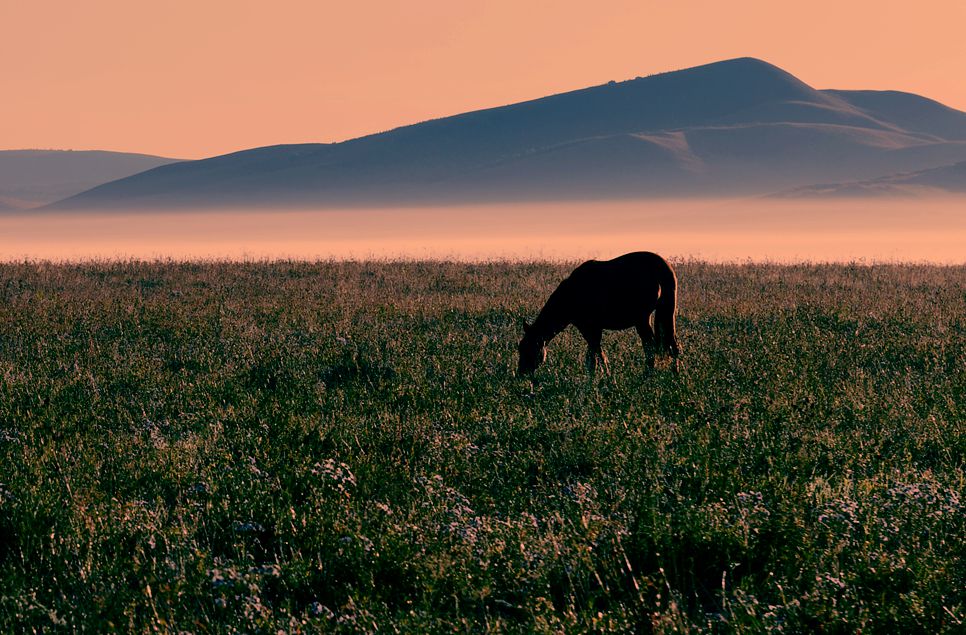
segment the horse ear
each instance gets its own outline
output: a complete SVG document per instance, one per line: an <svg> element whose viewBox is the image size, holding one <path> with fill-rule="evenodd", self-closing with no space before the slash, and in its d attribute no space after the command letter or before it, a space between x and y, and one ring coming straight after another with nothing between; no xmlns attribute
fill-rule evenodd
<svg viewBox="0 0 966 635"><path fill-rule="evenodd" d="M533 326L525 321L523 321L522 326L524 333L527 334L529 333L532 327Z"/></svg>

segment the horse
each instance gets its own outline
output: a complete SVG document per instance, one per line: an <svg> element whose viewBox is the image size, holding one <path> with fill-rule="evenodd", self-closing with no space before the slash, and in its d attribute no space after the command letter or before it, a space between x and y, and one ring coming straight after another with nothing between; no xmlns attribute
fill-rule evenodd
<svg viewBox="0 0 966 635"><path fill-rule="evenodd" d="M677 279L673 269L664 258L652 252L633 252L605 261L590 260L578 266L552 293L532 324L523 323L524 334L518 346L519 356L518 375L530 376L547 357L546 344L570 325L574 325L588 343L585 361L589 373L594 376L599 363L609 375L608 360L601 348L602 330L620 330L635 327L642 343L649 368L654 368L655 352L665 352L671 356L675 373L680 349L676 338L675 323ZM654 312L654 330L649 322Z"/></svg>

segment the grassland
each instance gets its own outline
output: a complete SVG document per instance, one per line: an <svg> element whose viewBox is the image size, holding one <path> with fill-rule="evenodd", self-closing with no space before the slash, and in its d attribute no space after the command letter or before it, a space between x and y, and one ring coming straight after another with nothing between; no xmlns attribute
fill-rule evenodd
<svg viewBox="0 0 966 635"><path fill-rule="evenodd" d="M962 632L966 609L966 267L679 264L682 369L648 373L634 333L609 334L604 341L614 375L589 381L583 372L580 336L568 331L552 343L550 359L531 383L511 376L519 328L572 266L567 264L341 263L130 263L0 265L0 631L253 632L465 631Z"/></svg>

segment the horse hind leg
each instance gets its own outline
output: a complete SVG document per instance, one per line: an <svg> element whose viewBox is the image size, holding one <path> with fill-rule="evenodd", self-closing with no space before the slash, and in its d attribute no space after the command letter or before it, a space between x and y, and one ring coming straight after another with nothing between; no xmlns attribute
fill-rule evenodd
<svg viewBox="0 0 966 635"><path fill-rule="evenodd" d="M636 330L640 337L647 365L649 369L653 369L655 365L655 356L656 342L655 335L651 327L648 319L644 319L636 325Z"/></svg>

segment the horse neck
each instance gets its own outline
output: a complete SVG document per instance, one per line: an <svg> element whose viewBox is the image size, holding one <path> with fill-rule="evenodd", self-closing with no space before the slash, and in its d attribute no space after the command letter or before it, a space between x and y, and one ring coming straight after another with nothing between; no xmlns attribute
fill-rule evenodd
<svg viewBox="0 0 966 635"><path fill-rule="evenodd" d="M566 309L566 304L556 291L549 299L535 320L531 328L534 335L544 342L548 342L567 327L570 322L569 313Z"/></svg>

